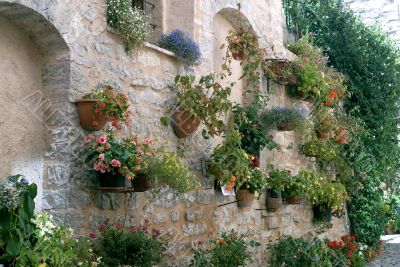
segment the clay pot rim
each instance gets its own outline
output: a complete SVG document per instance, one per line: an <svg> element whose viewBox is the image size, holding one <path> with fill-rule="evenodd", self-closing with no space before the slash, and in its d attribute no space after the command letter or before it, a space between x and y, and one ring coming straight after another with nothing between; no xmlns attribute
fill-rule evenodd
<svg viewBox="0 0 400 267"><path fill-rule="evenodd" d="M77 100L73 103L77 103L90 102L98 102L98 100L93 98L82 98Z"/></svg>

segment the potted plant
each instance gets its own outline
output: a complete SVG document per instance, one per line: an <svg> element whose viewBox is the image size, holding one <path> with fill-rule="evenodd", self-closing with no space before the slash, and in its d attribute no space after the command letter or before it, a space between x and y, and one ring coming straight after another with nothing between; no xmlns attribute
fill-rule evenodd
<svg viewBox="0 0 400 267"><path fill-rule="evenodd" d="M210 135L211 136L219 135L224 130L225 125L221 117L222 114L227 112L230 108L231 104L228 98L230 94L232 84L225 87L222 87L219 83L215 81L215 75L211 74L201 77L197 85L193 85L195 78L193 75L185 74L187 75L177 75L175 79L175 84L181 90L178 94L178 107L172 115L172 122L176 135L180 138L186 137L194 133L197 129L201 122L206 126L208 131L203 132L204 136ZM163 116L162 121L163 125L168 125L169 119Z"/></svg>
<svg viewBox="0 0 400 267"><path fill-rule="evenodd" d="M275 107L270 110L266 111L262 116L263 122L266 126L268 130L276 129L279 131L290 131L295 130L300 135L305 135L310 128L311 127L306 118L305 111L293 108L281 107Z"/></svg>
<svg viewBox="0 0 400 267"><path fill-rule="evenodd" d="M329 222L332 216L332 212L336 212L338 213L342 212L345 203L347 199L347 193L344 185L338 182L333 182L323 175L322 174L308 171L302 171L300 175L309 180L310 182L309 186L307 190L307 196L309 200L313 205L314 220L319 221L325 221Z"/></svg>
<svg viewBox="0 0 400 267"><path fill-rule="evenodd" d="M279 209L282 205L282 193L285 189L285 185L290 178L290 174L289 171L285 170L279 170L275 168L271 165L269 165L269 169L267 183L267 209L269 212L273 212Z"/></svg>
<svg viewBox="0 0 400 267"><path fill-rule="evenodd" d="M88 153L86 161L99 175L100 187L125 187L125 178L129 180L134 179L139 172L146 166L146 162L145 158L154 154L155 150L151 146L151 140L147 139L142 140L137 137L130 137L119 140L114 132L110 131L104 133L100 133L96 135L89 134L85 139L85 145Z"/></svg>
<svg viewBox="0 0 400 267"><path fill-rule="evenodd" d="M132 6L132 1L128 0L107 0L107 23L113 30L122 40L124 42L126 51L128 52L134 52L141 48L145 45L146 41L153 33L153 29L148 19L142 10Z"/></svg>
<svg viewBox="0 0 400 267"><path fill-rule="evenodd" d="M103 263L107 266L153 266L159 264L166 249L167 241L166 236L161 234L161 231L157 229L150 229L147 223L143 225L136 225L132 227L126 228L117 223L118 224L110 224L100 227L101 234L98 241L99 243L99 255L101 255Z"/></svg>
<svg viewBox="0 0 400 267"><path fill-rule="evenodd" d="M194 254L189 266L196 267L219 266L247 266L247 264L252 262L251 257L249 253L249 249L259 247L261 244L252 240L245 242L246 235L242 234L239 234L232 229L230 232L223 232L219 238L213 239L210 240L208 245L203 243L202 241L198 241L194 246L193 253Z"/></svg>
<svg viewBox="0 0 400 267"><path fill-rule="evenodd" d="M236 197L238 201L238 206L244 208L251 207L252 204L255 197L255 193L257 192L259 197L262 193L262 191L266 186L266 175L261 169L257 168L252 168L250 172L250 176L238 182L236 189Z"/></svg>
<svg viewBox="0 0 400 267"><path fill-rule="evenodd" d="M265 74L270 78L276 82L280 84L289 85L297 85L298 81L298 78L294 75L293 70L293 63L289 61L286 59L281 59L277 58L279 59L268 59L264 61L263 68Z"/></svg>
<svg viewBox="0 0 400 267"><path fill-rule="evenodd" d="M255 45L256 39L253 34L249 32L244 30L239 30L241 31L229 31L228 35L226 39L228 44L228 48L234 60L244 60L246 57L246 53L248 53L248 50L254 47Z"/></svg>
<svg viewBox="0 0 400 267"><path fill-rule="evenodd" d="M210 158L209 162L210 172L221 185L225 185L228 191L234 190L235 185L239 184L243 181L245 181L251 177L251 170L250 166L252 162L251 157L247 154L245 150L241 149L240 145L242 136L237 130L231 130L226 133L226 137L225 142L215 147L213 153Z"/></svg>
<svg viewBox="0 0 400 267"><path fill-rule="evenodd" d="M260 150L266 147L271 150L279 146L270 138L266 136L266 128L264 124L261 119L261 114L263 114L263 108L265 108L267 104L266 98L258 93L251 104L245 107L239 104L235 105L232 110L233 111L234 123L235 127L242 135L241 146L246 152L252 156L253 163L252 166L255 167L260 167L259 163Z"/></svg>
<svg viewBox="0 0 400 267"><path fill-rule="evenodd" d="M287 200L288 204L301 204L301 198L304 194L305 196L308 181L304 179L304 177L300 175L296 175L286 180L285 189L283 192L283 197Z"/></svg>
<svg viewBox="0 0 400 267"><path fill-rule="evenodd" d="M335 114L332 114L331 110L325 108L321 108L323 109L318 110L315 117L315 127L316 133L318 138L325 140L327 140L337 128L337 121L334 115Z"/></svg>
<svg viewBox="0 0 400 267"><path fill-rule="evenodd" d="M119 93L110 85L104 85L96 88L75 102L77 107L80 121L82 128L88 131L97 131L103 129L107 121L111 122L112 126L118 129L122 128L121 122L125 123L129 123L130 113L128 110L129 105L127 96L123 93Z"/></svg>
<svg viewBox="0 0 400 267"><path fill-rule="evenodd" d="M177 29L166 35L162 34L157 44L162 48L166 49L174 53L181 61L190 66L199 63L201 56L201 52L197 43L192 40L190 36L184 33L183 31Z"/></svg>
<svg viewBox="0 0 400 267"><path fill-rule="evenodd" d="M323 162L325 162L330 161L336 157L337 153L337 151L334 146L330 143L326 141L324 141L313 136L310 140L303 144L302 149L303 153L307 156L311 157L315 157L318 161Z"/></svg>

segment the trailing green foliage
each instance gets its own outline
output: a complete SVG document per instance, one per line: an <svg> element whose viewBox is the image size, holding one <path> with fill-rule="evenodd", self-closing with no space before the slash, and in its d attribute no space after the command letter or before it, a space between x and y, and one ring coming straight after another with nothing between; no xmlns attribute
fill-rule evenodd
<svg viewBox="0 0 400 267"><path fill-rule="evenodd" d="M298 35L307 34L315 35L314 44L324 49L329 58L329 64L348 77L348 90L351 96L344 103L345 110L365 124L365 132L353 134L352 140L341 153L355 173L353 178L347 180L346 185L351 198L348 207L352 230L362 242L371 245L375 244L383 230L385 223L385 215L382 208L383 200L383 192L380 187L382 181L394 188L399 168L400 151L397 138L399 134L398 121L398 109L400 76L399 52L392 41L377 28L371 28L366 26L348 9L341 0L324 1L320 0L285 0L285 6L289 29Z"/></svg>

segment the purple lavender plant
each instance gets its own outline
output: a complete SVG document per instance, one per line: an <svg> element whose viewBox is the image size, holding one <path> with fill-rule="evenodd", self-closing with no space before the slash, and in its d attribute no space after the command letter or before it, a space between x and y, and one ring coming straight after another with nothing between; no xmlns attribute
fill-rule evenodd
<svg viewBox="0 0 400 267"><path fill-rule="evenodd" d="M199 46L196 42L192 40L190 36L184 33L183 31L177 29L166 35L162 34L158 42L158 46L168 50L175 53L177 57L187 65L193 65L200 62L201 54Z"/></svg>

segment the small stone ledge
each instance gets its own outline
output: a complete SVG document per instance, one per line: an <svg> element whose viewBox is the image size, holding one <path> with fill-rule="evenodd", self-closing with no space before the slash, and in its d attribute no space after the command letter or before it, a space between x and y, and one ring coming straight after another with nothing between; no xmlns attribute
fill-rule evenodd
<svg viewBox="0 0 400 267"><path fill-rule="evenodd" d="M145 44L145 48L146 47L150 49L152 49L158 52L166 55L172 57L177 58L175 54L176 53L174 53L170 51L153 44L148 42L146 42Z"/></svg>

